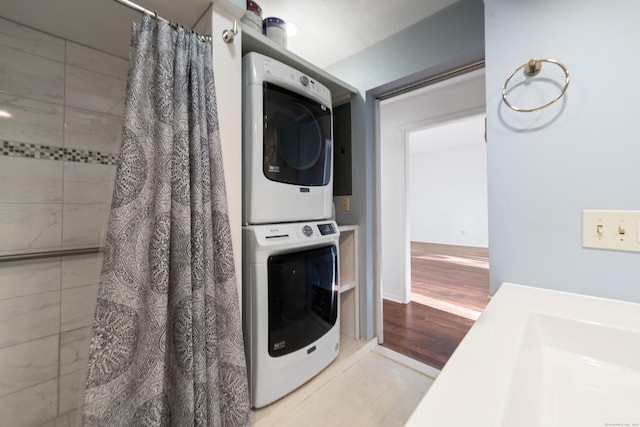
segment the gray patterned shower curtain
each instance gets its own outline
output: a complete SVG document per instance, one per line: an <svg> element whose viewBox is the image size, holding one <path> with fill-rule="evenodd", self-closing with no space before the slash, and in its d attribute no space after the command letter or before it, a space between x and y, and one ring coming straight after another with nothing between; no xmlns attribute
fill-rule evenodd
<svg viewBox="0 0 640 427"><path fill-rule="evenodd" d="M241 325L224 183L212 67L211 45L196 35L160 22L153 26L151 17L144 15L141 23L133 25L123 138L118 164L91 343L83 413L83 426L243 426L249 423L248 391Z"/></svg>

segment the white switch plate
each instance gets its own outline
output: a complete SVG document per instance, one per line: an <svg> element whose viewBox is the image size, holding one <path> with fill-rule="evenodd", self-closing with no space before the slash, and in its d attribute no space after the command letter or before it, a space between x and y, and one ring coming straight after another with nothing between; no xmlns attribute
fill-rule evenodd
<svg viewBox="0 0 640 427"><path fill-rule="evenodd" d="M349 212L350 208L350 199L347 197L343 197L342 200L342 210L345 212Z"/></svg>
<svg viewBox="0 0 640 427"><path fill-rule="evenodd" d="M640 211L618 210L583 210L582 215L582 246L586 248L595 248L613 250L640 252Z"/></svg>

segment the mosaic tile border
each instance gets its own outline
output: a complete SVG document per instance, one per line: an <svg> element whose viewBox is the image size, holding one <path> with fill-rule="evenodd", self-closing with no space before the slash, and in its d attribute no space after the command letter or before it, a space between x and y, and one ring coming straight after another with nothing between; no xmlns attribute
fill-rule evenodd
<svg viewBox="0 0 640 427"><path fill-rule="evenodd" d="M4 156L51 160L56 160L94 164L113 165L117 164L117 155L110 153L106 153L70 148L41 145L8 141L4 141L0 150L0 155Z"/></svg>

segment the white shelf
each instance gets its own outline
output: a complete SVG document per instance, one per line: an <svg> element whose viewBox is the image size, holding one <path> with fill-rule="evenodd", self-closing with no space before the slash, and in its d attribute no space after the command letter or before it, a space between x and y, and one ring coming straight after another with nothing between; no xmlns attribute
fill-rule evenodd
<svg viewBox="0 0 640 427"><path fill-rule="evenodd" d="M324 70L312 64L269 39L261 33L241 22L240 24L242 31L242 55L246 54L250 52L258 52L284 63L310 76L327 87L330 91L332 95L333 104L349 99L353 95L357 93L357 89L335 77Z"/></svg>
<svg viewBox="0 0 640 427"><path fill-rule="evenodd" d="M340 235L339 242L339 269L341 317L341 333L346 336L357 340L360 336L359 331L359 288L358 265L358 226L349 225L347 226L339 226Z"/></svg>
<svg viewBox="0 0 640 427"><path fill-rule="evenodd" d="M340 293L344 293L345 292L355 288L356 284L355 281L351 281L345 282L346 281L341 281L340 286Z"/></svg>

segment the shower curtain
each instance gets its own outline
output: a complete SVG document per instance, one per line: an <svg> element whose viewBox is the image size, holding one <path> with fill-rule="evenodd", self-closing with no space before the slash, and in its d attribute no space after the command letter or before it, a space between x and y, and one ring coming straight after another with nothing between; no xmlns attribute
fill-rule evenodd
<svg viewBox="0 0 640 427"><path fill-rule="evenodd" d="M130 63L122 146L119 157L91 342L83 414L83 426L240 426L249 424L248 388L235 274L227 209L211 58L211 45L192 33L159 21L154 27L151 16L144 15L141 24L133 24Z"/></svg>

